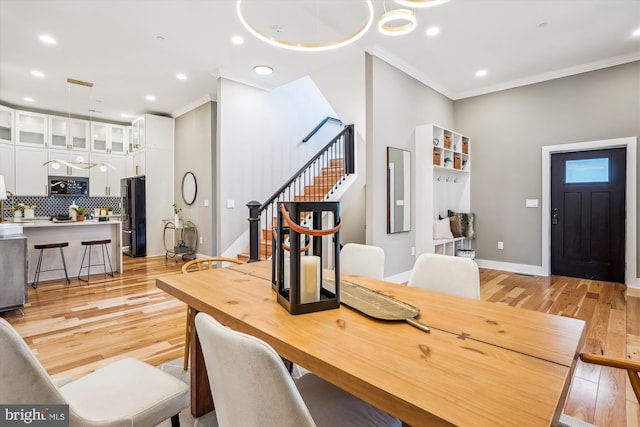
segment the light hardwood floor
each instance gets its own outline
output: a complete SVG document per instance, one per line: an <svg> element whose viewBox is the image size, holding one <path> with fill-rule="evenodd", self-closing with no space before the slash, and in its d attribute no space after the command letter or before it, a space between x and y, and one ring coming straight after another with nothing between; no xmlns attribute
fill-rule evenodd
<svg viewBox="0 0 640 427"><path fill-rule="evenodd" d="M180 273L181 264L161 257L132 259L124 257L124 274L118 274L113 278L95 275L87 285L74 278L68 288L63 281L42 282L37 290L29 289L29 301L24 316L18 311L1 313L18 330L50 375L78 377L120 358L130 356L158 365L182 356L186 306L155 287L155 278ZM583 351L640 360L640 291L626 289L625 285L555 276L549 277L528 276L501 271L481 269L481 294L483 300L585 320L587 324L587 339ZM578 363L564 412L602 427L640 426L640 409L624 372Z"/></svg>

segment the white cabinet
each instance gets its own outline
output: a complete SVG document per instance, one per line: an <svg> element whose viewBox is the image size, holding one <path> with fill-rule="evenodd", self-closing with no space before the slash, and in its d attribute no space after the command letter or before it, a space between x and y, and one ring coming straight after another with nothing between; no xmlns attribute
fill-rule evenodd
<svg viewBox="0 0 640 427"><path fill-rule="evenodd" d="M16 111L16 118L15 120L17 132L17 138L15 141L16 144L35 147L47 147L47 139L48 135L47 128L48 117L42 114L20 111Z"/></svg>
<svg viewBox="0 0 640 427"><path fill-rule="evenodd" d="M15 158L16 172L15 170L16 183L15 194L22 196L43 196L47 195L47 167L42 165L47 161L47 151L37 147L15 146Z"/></svg>
<svg viewBox="0 0 640 427"><path fill-rule="evenodd" d="M101 153L124 154L127 152L128 134L127 136L128 129L124 126L93 122L92 124L91 139L91 150L95 153Z"/></svg>
<svg viewBox="0 0 640 427"><path fill-rule="evenodd" d="M5 181L6 189L14 193L16 189L15 184L15 147L11 144L4 143L0 142L0 174L4 177Z"/></svg>
<svg viewBox="0 0 640 427"><path fill-rule="evenodd" d="M120 179L125 177L125 164L126 158L122 156L109 155L103 154L92 154L91 159L92 163L101 163L103 164L90 169L90 196L94 197L101 196L120 196Z"/></svg>
<svg viewBox="0 0 640 427"><path fill-rule="evenodd" d="M0 143L9 143L13 144L14 140L14 110L0 105Z"/></svg>
<svg viewBox="0 0 640 427"><path fill-rule="evenodd" d="M142 116L133 121L131 131L130 146L129 151L130 153L144 148L145 140L145 116Z"/></svg>
<svg viewBox="0 0 640 427"><path fill-rule="evenodd" d="M126 171L126 176L136 176L145 175L146 171L146 154L144 149L135 151L127 158Z"/></svg>
<svg viewBox="0 0 640 427"><path fill-rule="evenodd" d="M468 213L470 211L471 141L468 137L440 126L429 124L416 127L415 149L416 157L415 191L416 197L416 215L420 220L416 221L416 249L417 255L427 252L454 255L456 249L466 247L467 243L464 238L442 239L434 240L433 230L434 226L433 221L447 216L449 211Z"/></svg>
<svg viewBox="0 0 640 427"><path fill-rule="evenodd" d="M49 132L49 148L58 149L84 151L88 151L89 147L89 122L87 121L54 116L49 116L48 130Z"/></svg>

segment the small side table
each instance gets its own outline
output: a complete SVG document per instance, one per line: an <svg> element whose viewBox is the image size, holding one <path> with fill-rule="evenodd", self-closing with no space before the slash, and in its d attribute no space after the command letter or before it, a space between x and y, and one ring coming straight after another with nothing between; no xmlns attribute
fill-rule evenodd
<svg viewBox="0 0 640 427"><path fill-rule="evenodd" d="M164 259L174 258L177 264L179 256L184 260L189 258L191 259L195 257L197 247L198 237L197 228L193 222L180 220L177 224L174 220L164 220L164 224L163 240L166 253Z"/></svg>

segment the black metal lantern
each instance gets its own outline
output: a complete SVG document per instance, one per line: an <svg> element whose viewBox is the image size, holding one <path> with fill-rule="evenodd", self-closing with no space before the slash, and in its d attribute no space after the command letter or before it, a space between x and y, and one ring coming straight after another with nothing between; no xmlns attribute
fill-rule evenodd
<svg viewBox="0 0 640 427"><path fill-rule="evenodd" d="M299 314L337 308L340 304L339 291L339 231L341 226L339 202L280 202L277 216L277 231L272 238L276 249L272 258L272 281L277 294L277 300L292 314ZM333 220L333 227L322 230L323 216L326 216L326 222ZM331 271L323 267L329 266L328 258L332 258L334 267ZM312 223L312 228L303 226L304 219ZM287 235L289 239L289 248L285 243Z"/></svg>

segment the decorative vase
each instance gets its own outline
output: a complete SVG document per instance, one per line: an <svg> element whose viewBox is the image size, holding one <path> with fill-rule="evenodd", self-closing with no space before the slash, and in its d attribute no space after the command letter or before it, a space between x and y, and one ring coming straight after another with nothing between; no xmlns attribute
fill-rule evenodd
<svg viewBox="0 0 640 427"><path fill-rule="evenodd" d="M15 210L14 213L14 218L22 218L23 216L23 211L21 210Z"/></svg>
<svg viewBox="0 0 640 427"><path fill-rule="evenodd" d="M177 229L180 225L180 219L178 214L175 214L174 219L174 225Z"/></svg>

